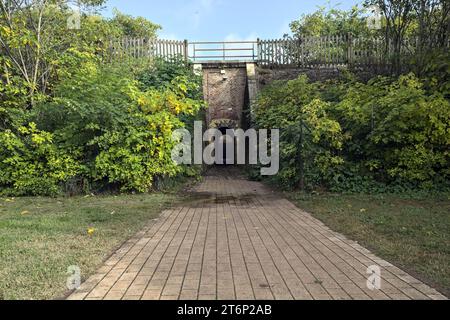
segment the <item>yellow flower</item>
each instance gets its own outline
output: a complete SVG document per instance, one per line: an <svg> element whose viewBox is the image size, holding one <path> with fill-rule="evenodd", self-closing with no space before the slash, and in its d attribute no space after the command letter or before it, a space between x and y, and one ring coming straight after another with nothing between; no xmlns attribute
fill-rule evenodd
<svg viewBox="0 0 450 320"><path fill-rule="evenodd" d="M95 233L96 229L94 228L89 228L87 232L89 236L91 236Z"/></svg>

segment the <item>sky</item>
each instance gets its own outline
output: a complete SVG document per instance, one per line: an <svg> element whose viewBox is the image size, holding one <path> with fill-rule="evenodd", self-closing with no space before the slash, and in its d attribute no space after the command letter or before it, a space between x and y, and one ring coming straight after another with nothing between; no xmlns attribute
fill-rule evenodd
<svg viewBox="0 0 450 320"><path fill-rule="evenodd" d="M323 0L317 1L297 0L167 0L109 0L103 15L112 16L113 7L124 13L134 16L141 16L161 25L163 29L159 33L159 38L174 40L205 41L236 41L280 38L289 31L289 23L302 15L316 11L318 6L327 5L336 6L341 9L349 9L354 5L361 2L361 0Z"/></svg>

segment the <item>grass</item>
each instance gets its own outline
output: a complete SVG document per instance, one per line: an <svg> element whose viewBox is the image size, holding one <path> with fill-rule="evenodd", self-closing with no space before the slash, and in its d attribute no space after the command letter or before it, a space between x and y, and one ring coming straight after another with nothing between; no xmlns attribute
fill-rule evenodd
<svg viewBox="0 0 450 320"><path fill-rule="evenodd" d="M66 292L67 271L69 266L80 266L83 280L93 273L112 252L116 248L142 228L147 221L158 216L162 209L175 200L175 195L156 193L148 195L126 195L116 196L61 198L0 198L0 299L14 300L19 299L43 299L62 298ZM95 230L92 235L87 234L89 229Z"/></svg>
<svg viewBox="0 0 450 320"><path fill-rule="evenodd" d="M375 196L363 195L335 195L331 194L315 195L308 195L300 193L287 193L288 197L292 200L301 208L311 213L335 231L339 232L356 241L384 259L393 263L440 290L440 291L450 297L450 199L447 195L439 198L409 199L405 197L390 195L379 195Z"/></svg>

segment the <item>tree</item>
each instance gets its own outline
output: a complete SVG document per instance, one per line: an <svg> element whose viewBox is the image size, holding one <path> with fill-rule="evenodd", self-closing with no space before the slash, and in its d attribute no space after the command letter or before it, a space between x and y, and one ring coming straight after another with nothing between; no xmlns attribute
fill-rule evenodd
<svg viewBox="0 0 450 320"><path fill-rule="evenodd" d="M156 38L156 32L161 29L161 26L153 23L150 21L142 17L133 17L129 15L124 14L115 9L114 10L114 16L110 23L118 27L122 32L123 36L138 38Z"/></svg>
<svg viewBox="0 0 450 320"><path fill-rule="evenodd" d="M449 41L450 29L450 2L443 0L421 0L417 1L413 1L412 5L417 22L418 27L416 32L417 36L417 64L419 71L423 71L425 66L430 63L430 58L433 58L432 52L445 50Z"/></svg>
<svg viewBox="0 0 450 320"><path fill-rule="evenodd" d="M294 21L289 25L294 36L294 37L309 36L328 36L341 35L351 33L355 36L367 35L371 32L364 17L365 9L355 6L350 10L341 10L334 8L319 7L317 11L311 14L304 15L298 20Z"/></svg>
<svg viewBox="0 0 450 320"><path fill-rule="evenodd" d="M35 106L38 100L51 93L51 87L63 72L66 64L81 56L101 57L108 45L111 38L119 38L125 36L154 38L160 26L142 18L134 18L116 11L114 18L109 20L95 14L106 0L79 0L75 1L57 0L0 0L0 67L4 76L0 76L0 95L2 83L11 86L11 79L15 76L19 77L27 92L27 106L31 108ZM80 21L81 29L70 29L68 23L75 14ZM81 12L75 11L69 6L70 2L77 5Z"/></svg>
<svg viewBox="0 0 450 320"><path fill-rule="evenodd" d="M65 32L65 24L70 13L67 0L0 0L0 52L4 57L2 66L5 74L10 75L12 67L21 77L27 88L30 105L34 107L37 94L46 92L55 62L51 55L55 50L61 51L68 48L61 43ZM101 5L105 0L80 0L76 2L85 8Z"/></svg>
<svg viewBox="0 0 450 320"><path fill-rule="evenodd" d="M429 62L429 58L433 56L433 51L444 51L448 49L448 45L450 29L450 4L448 0L366 0L365 5L368 6L374 5L380 8L385 20L385 35L386 45L391 47L394 53L392 58L393 70L396 73L401 72L401 59L402 47L407 36L412 38L416 43L415 61L416 71L420 74Z"/></svg>
<svg viewBox="0 0 450 320"><path fill-rule="evenodd" d="M393 53L392 58L392 71L398 75L401 71L401 53L404 42L405 35L412 21L412 17L411 13L413 8L411 0L367 0L365 4L367 6L375 6L379 8L385 19L385 34L386 52Z"/></svg>

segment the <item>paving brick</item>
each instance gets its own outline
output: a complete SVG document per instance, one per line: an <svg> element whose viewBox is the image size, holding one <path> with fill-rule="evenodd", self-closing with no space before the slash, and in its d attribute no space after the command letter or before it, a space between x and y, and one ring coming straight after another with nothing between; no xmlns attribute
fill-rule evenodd
<svg viewBox="0 0 450 320"><path fill-rule="evenodd" d="M105 296L104 300L122 300L122 299L124 296L124 292L120 291L111 291Z"/></svg>
<svg viewBox="0 0 450 320"><path fill-rule="evenodd" d="M161 296L161 290L146 290L142 296L142 300L159 300Z"/></svg>
<svg viewBox="0 0 450 320"><path fill-rule="evenodd" d="M442 300L447 298L437 291L342 235L332 231L322 223L287 200L280 198L260 183L248 181L239 177L207 176L204 181L193 188L191 192L198 192L202 200L164 211L159 218L151 221L138 233L111 256L99 270L67 299L74 300L178 300L214 300L218 299L265 300L282 299L315 300L422 299ZM382 268L382 290L368 290L367 285L367 266L376 265Z"/></svg>
<svg viewBox="0 0 450 320"><path fill-rule="evenodd" d="M198 299L198 290L182 290L181 294L180 295L180 300L186 300L193 301Z"/></svg>

